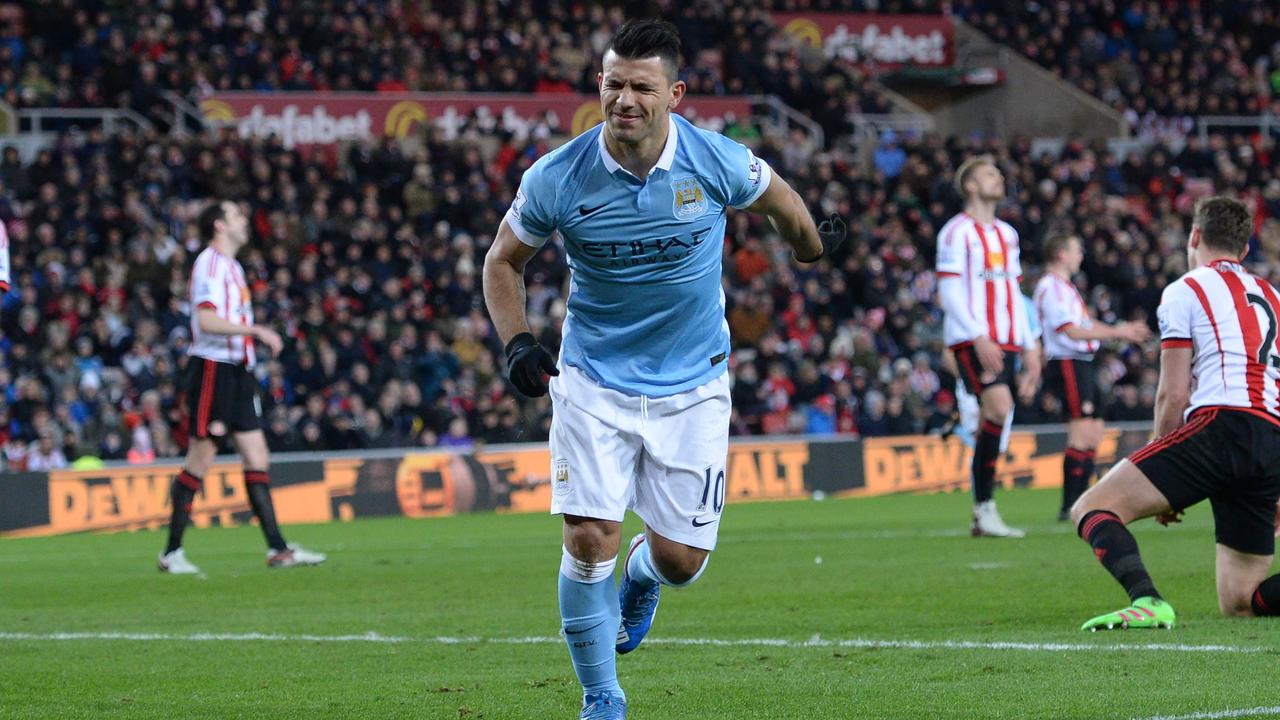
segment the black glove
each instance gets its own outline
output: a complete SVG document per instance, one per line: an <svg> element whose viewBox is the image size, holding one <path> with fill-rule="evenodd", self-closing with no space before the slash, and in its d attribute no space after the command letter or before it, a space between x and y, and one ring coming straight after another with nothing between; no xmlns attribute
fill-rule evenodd
<svg viewBox="0 0 1280 720"><path fill-rule="evenodd" d="M508 378L520 393L528 397L540 397L547 394L548 386L542 377L543 373L552 376L559 376L555 362L549 352L538 343L532 334L526 332L516 335L506 346Z"/></svg>
<svg viewBox="0 0 1280 720"><path fill-rule="evenodd" d="M807 259L796 258L801 262L808 263L816 262L822 258L832 256L837 249L843 244L847 236L847 227L844 221L837 214L833 213L827 219L818 224L817 228L822 247L822 251L818 256Z"/></svg>

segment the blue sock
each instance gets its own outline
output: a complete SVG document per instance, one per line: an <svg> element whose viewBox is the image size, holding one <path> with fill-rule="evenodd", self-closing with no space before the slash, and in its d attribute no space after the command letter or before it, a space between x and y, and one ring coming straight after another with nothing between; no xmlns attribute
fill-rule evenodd
<svg viewBox="0 0 1280 720"><path fill-rule="evenodd" d="M593 694L605 691L623 695L617 679L615 646L621 620L614 574L616 558L600 563L584 563L573 558L566 549L563 553L558 590L563 629L576 674L586 693Z"/></svg>
<svg viewBox="0 0 1280 720"><path fill-rule="evenodd" d="M674 583L662 575L654 563L650 549L650 543L646 540L637 547L631 554L626 564L626 571L630 579L641 586L646 588L656 584L660 584L675 588L685 587L698 580L708 564L705 558L701 567L694 576L682 583Z"/></svg>
<svg viewBox="0 0 1280 720"><path fill-rule="evenodd" d="M654 565L650 551L650 542L644 541L629 556L625 568L629 578L634 582L643 587L649 587L655 584L669 584Z"/></svg>

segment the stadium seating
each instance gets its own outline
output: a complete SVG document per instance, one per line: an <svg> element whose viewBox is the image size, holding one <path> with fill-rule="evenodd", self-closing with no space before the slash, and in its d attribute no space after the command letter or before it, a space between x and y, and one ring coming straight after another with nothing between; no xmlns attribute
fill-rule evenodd
<svg viewBox="0 0 1280 720"><path fill-rule="evenodd" d="M1184 134L1192 117L1203 115L1280 114L1280 12L1275 3L1264 0L1237 2L1172 3L1154 2L1114 3L1105 1L1018 3L960 0L952 4L952 11L988 34L994 40L1020 52L1124 113L1135 135Z"/></svg>
<svg viewBox="0 0 1280 720"><path fill-rule="evenodd" d="M270 4L261 10L200 0L184 0L172 4L143 0L112 13L77 9L69 17L53 3L37 3L8 23L0 36L0 97L14 106L130 107L166 127L173 112L161 93L167 90L197 98L215 90L300 91L375 91L594 92L599 59L611 28L623 20L621 8L587 7L557 0L541 3L536 17L530 4L515 15L470 4L441 4L429 11L415 3L395 4L383 2L332 4L324 14ZM838 132L845 108L884 113L889 103L864 74L798 54L795 46L760 10L689 5L677 19L689 61L685 75L692 92L708 94L774 94ZM921 3L902 2L904 11ZM205 54L182 48L209 48Z"/></svg>

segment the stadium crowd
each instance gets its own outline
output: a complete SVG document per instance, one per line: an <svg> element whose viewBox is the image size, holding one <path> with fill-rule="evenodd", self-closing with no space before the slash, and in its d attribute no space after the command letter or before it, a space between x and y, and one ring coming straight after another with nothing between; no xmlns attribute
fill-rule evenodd
<svg viewBox="0 0 1280 720"><path fill-rule="evenodd" d="M0 12L0 97L14 106L131 107L165 126L173 114L162 93L169 90L197 99L214 90L371 91L594 92L596 67L610 31L627 14L627 6L544 0L515 3L344 2L317 9L309 4L144 0L125 5L38 0ZM803 52L769 20L768 10L953 13L1124 113L1136 133L1182 135L1196 115L1280 114L1280 10L1270 1L1174 3L1083 0L1067 3L993 0L785 1L725 4L698 2L665 8L680 29L688 61L684 76L692 92L708 94L774 93L836 133L852 103L864 112L883 112L889 104L865 72L839 61L825 61Z"/></svg>
<svg viewBox="0 0 1280 720"><path fill-rule="evenodd" d="M416 150L390 142L355 145L341 158L230 136L170 137L89 133L64 136L59 146L25 165L11 148L0 159L0 214L13 240L14 286L1 300L0 441L9 468L55 467L79 456L144 459L177 454L185 444L186 422L178 398L189 335L185 272L199 246L192 219L208 196L241 198L251 209L254 240L242 255L259 320L280 329L288 339L285 352L259 364L269 440L276 451L398 446L444 446L546 439L548 402L518 399L503 379L502 349L482 308L478 268L523 170L550 147L543 141L489 143L473 138L445 144L428 135ZM757 151L794 183L816 213L834 211L854 221L856 239L843 254L814 268L793 263L767 229L745 212L731 217L725 242L725 285L733 337L734 433L839 432L870 436L935 430L947 421L953 399L938 364L941 348L933 266L934 235L955 208L948 182L950 169L966 153L993 151L1010 176L1012 195L1002 214L1021 232L1031 277L1039 243L1049 232L1075 232L1086 240L1090 303L1097 317L1152 319L1162 286L1183 272L1187 216L1195 198L1216 189L1247 197L1257 210L1260 247L1280 246L1280 182L1274 145L1239 137L1121 157L1072 141L1055 153L1034 154L1026 140L1006 144L927 137L893 138L866 161L851 149L817 150L797 136L765 138ZM1110 419L1148 419L1155 387L1156 347L1101 354L1099 378ZM557 348L566 276L562 250L550 245L530 264L528 293L534 327L546 345ZM1018 410L1022 422L1057 418L1058 409L1049 401ZM1277 265L1263 264L1263 275L1280 281Z"/></svg>
<svg viewBox="0 0 1280 720"><path fill-rule="evenodd" d="M144 0L119 6L60 0L38 0L0 18L0 98L16 107L128 107L167 128L174 110L163 94L169 90L195 101L213 91L337 91L596 92L596 74L606 42L625 16L624 6L573 3L560 0L514 3L349 2L315 5L189 0ZM821 123L832 136L846 130L848 111L888 112L889 102L868 74L852 66L828 62L798 46L770 22L762 4L723 5L703 2L669 8L682 36L687 63L682 76L694 94L773 94ZM919 3L903 1L901 10L915 9Z"/></svg>
<svg viewBox="0 0 1280 720"><path fill-rule="evenodd" d="M275 451L472 444L546 439L550 404L518 398L503 379L503 352L482 307L478 268L524 169L551 147L545 138L468 132L448 143L430 131L416 143L359 143L341 153L315 152L224 135L172 136L146 131L109 136L93 131L62 134L57 146L25 164L11 147L0 156L0 216L12 238L14 284L0 300L0 469L42 469L89 457L143 461L183 451L187 424L179 397L190 337L186 271L200 246L192 220L210 197L241 199L252 213L253 241L240 258L251 281L258 318L286 335L286 351L259 364L268 437ZM744 213L731 216L725 241L725 286L733 338L734 433L839 432L873 436L937 430L948 422L955 399L939 363L942 347L932 265L936 231L957 208L950 171L968 153L993 152L1010 178L1011 198L1001 212L1021 233L1030 290L1041 242L1049 233L1074 232L1086 241L1087 300L1097 318L1153 320L1162 287L1184 270L1183 244L1193 201L1214 191L1249 199L1257 214L1257 270L1277 283L1280 269L1262 260L1280 249L1280 177L1274 140L1242 135L1164 145L1122 156L1071 139L1055 152L1037 153L1026 139L1006 142L889 134L866 155L844 140L849 110L882 111L886 100L860 70L801 55L756 8L693 3L674 11L687 47L685 78L697 93L773 92L810 114L826 128L831 149L814 148L804 134L758 136L759 128L732 128L797 187L816 215L838 212L854 226L855 242L815 268L792 263L762 222ZM119 6L37 0L22 11L0 10L0 96L16 105L128 106L162 118L161 90L275 89L592 91L596 58L622 11L551 1L514 4L505 16L490 3L461 3L442 10L415 3L344 3L319 14L282 15L284 5L150 0ZM1156 347L1099 355L1102 410L1109 419L1149 419L1155 388ZM558 347L567 277L562 250L550 245L532 261L528 274L531 317L544 345ZM1109 6L1089 0L1044 10L1074 17L1064 28L1109 22ZM1022 422L1058 419L1060 409L1048 398L1017 412ZM1255 68L1265 66L1259 39L1226 42ZM954 11L981 19L994 5L959 1ZM936 10L923 0L884 4L880 10ZM183 51L197 40L214 49L204 58ZM815 8L863 9L834 1ZM1143 22L1163 22L1146 6Z"/></svg>
<svg viewBox="0 0 1280 720"><path fill-rule="evenodd" d="M1124 113L1135 135L1184 135L1192 129L1196 115L1256 115L1266 113L1280 117L1280 6L1270 0L1239 0L1178 3L1148 0L1118 4L1109 0L1075 0L1071 2L1007 2L1003 0L955 0L951 10L985 32L996 42L1007 45Z"/></svg>

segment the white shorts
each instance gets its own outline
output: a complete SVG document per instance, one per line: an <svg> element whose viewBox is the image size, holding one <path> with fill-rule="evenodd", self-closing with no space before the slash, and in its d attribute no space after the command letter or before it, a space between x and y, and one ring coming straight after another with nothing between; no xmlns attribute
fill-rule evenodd
<svg viewBox="0 0 1280 720"><path fill-rule="evenodd" d="M551 379L550 388L553 410L550 440L553 491L551 512L621 522L629 507L661 536L694 547L713 551L726 494L726 468L731 405L728 373L698 387L675 395L656 398L629 395L599 385L577 368L562 364L559 376Z"/></svg>
<svg viewBox="0 0 1280 720"><path fill-rule="evenodd" d="M980 404L978 398L970 393L961 382L957 382L955 392L961 427L966 431L966 435L969 440L966 444L971 445L978 431L980 416ZM1007 452L1013 421L1014 411L1011 409L1006 418L1001 437L1000 452Z"/></svg>

